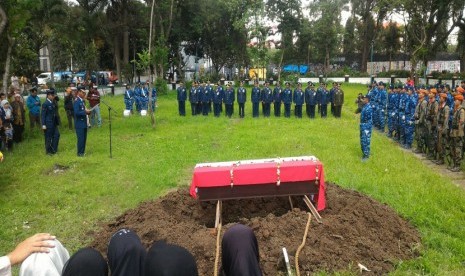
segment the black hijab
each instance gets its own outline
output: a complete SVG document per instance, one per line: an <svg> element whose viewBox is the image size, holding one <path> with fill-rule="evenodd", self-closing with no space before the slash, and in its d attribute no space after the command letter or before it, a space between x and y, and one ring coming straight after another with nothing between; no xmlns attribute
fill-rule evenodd
<svg viewBox="0 0 465 276"><path fill-rule="evenodd" d="M224 235L222 241L222 270L226 276L261 276L262 274L259 264L259 251L257 239L250 227L240 224L236 224L227 230Z"/></svg>
<svg viewBox="0 0 465 276"><path fill-rule="evenodd" d="M113 234L108 246L108 261L112 276L143 276L143 268L146 256L146 251L136 233L127 229L122 229Z"/></svg>
<svg viewBox="0 0 465 276"><path fill-rule="evenodd" d="M186 249L180 246L167 243L163 241L159 241L154 243L148 252L146 260L145 271L145 276L197 276L198 274L196 262L192 254Z"/></svg>
<svg viewBox="0 0 465 276"><path fill-rule="evenodd" d="M76 252L66 263L63 268L62 276L108 276L108 267L106 262L101 254L97 250L90 248L83 248Z"/></svg>

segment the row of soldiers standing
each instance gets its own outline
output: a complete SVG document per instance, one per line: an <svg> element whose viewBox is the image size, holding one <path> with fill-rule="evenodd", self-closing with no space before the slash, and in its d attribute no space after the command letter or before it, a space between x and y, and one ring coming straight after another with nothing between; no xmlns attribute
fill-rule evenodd
<svg viewBox="0 0 465 276"><path fill-rule="evenodd" d="M134 104L138 113L139 113L143 110L148 110L149 96L150 98L149 89L149 81L148 81L141 84L139 81L132 90L129 84L125 85L124 101L125 105L125 109L133 113ZM155 86L152 89L151 107L153 111L155 110L157 97L157 90Z"/></svg>
<svg viewBox="0 0 465 276"><path fill-rule="evenodd" d="M335 82L332 89L328 90L325 83L321 83L317 90L312 82L308 82L307 88L303 91L302 86L299 82L293 92L289 81L283 89L279 83L272 89L267 81L261 89L258 82L255 82L254 86L251 91L252 113L253 117L259 117L259 110L260 102L262 105L262 113L265 118L271 116L271 104L274 108L274 116L281 117L281 106L284 105L284 117L290 117L292 102L295 106L294 111L295 117L302 118L302 108L305 103L306 107L306 115L310 118L315 118L315 109L323 118L327 116L327 106L331 105L331 113L336 117L341 117L342 107L344 100L344 93L340 87L340 84ZM212 110L212 103L214 116L219 117L223 110L223 103L225 106L225 115L231 117L234 112L234 102L237 101L239 109L239 117L242 118L245 116L244 108L247 101L247 90L244 86L244 82L241 81L236 93L230 82L226 85L226 89L219 83L215 86L209 82L205 83L194 82L187 95L187 88L182 83L177 90L177 95L179 115L185 116L185 102L189 99L193 117L200 114L207 116Z"/></svg>
<svg viewBox="0 0 465 276"><path fill-rule="evenodd" d="M440 165L445 163L445 158L449 159L449 169L452 171L460 171L460 167L463 156L464 123L465 119L465 111L463 105L463 94L465 91L464 87L457 87L454 91L450 91L450 87L446 86L440 88L432 88L428 90L423 89L419 90L419 100L415 111L417 148L415 152L427 154L428 159L433 160L435 163Z"/></svg>
<svg viewBox="0 0 465 276"><path fill-rule="evenodd" d="M384 132L386 120L388 129L387 136L397 140L404 148L411 149L414 136L417 144L415 152L427 154L428 159L433 160L438 164L445 164L445 158L449 159L449 169L453 171L459 171L463 153L463 147L465 111L462 106L465 83L462 81L462 86L458 86L452 91L450 86L439 84L434 87L418 88L407 85L391 85L387 92L384 83L373 83L369 88L370 104L373 111L373 124L379 131Z"/></svg>

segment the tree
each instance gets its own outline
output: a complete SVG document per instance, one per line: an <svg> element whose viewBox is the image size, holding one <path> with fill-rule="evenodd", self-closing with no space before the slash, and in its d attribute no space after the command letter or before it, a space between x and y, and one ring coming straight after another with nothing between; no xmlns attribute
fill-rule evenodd
<svg viewBox="0 0 465 276"><path fill-rule="evenodd" d="M389 71L391 71L392 66L391 68L392 56L396 54L397 54L400 49L400 37L401 37L399 28L395 22L390 21L387 27L383 29L383 37L382 41L384 46L385 52L389 57Z"/></svg>
<svg viewBox="0 0 465 276"><path fill-rule="evenodd" d="M280 46L281 50L281 57L280 62L278 65L280 69L284 61L291 61L296 53L296 48L294 44L294 36L298 37L302 28L301 23L302 19L301 6L301 0L268 0L267 3L268 16L273 20L278 21L278 30L281 35L281 42ZM278 82L280 79L280 74L281 70L279 70L278 77Z"/></svg>
<svg viewBox="0 0 465 276"><path fill-rule="evenodd" d="M343 54L346 58L356 52L356 35L355 31L356 23L356 19L353 17L351 17L347 19L344 31L343 40Z"/></svg>
<svg viewBox="0 0 465 276"><path fill-rule="evenodd" d="M405 0L400 2L398 9L403 12L406 23L406 32L408 47L410 54L410 60L412 65L411 74L415 75L416 68L419 62L423 60L424 66L427 66L428 60L441 46L455 27L459 25L463 15L464 7L463 0L446 0L442 1L428 0ZM449 21L453 22L445 28L444 27Z"/></svg>
<svg viewBox="0 0 465 276"><path fill-rule="evenodd" d="M31 16L30 9L33 8L36 3L32 0L24 1L11 0L5 1L2 5L5 10L2 10L4 14L0 15L2 18L2 23L5 27L7 40L8 44L5 61L4 67L3 82L3 86L2 91L7 94L8 80L9 74L13 48L15 45L17 37L21 35L22 31L26 25L26 23ZM8 14L8 17L5 15Z"/></svg>
<svg viewBox="0 0 465 276"><path fill-rule="evenodd" d="M310 16L315 19L311 22L313 30L314 30L312 44L312 48L315 53L316 60L324 62L324 68L325 74L328 72L329 68L330 59L339 49L342 31L342 27L340 23L340 18L341 12L346 2L345 0L319 0L310 4Z"/></svg>
<svg viewBox="0 0 465 276"><path fill-rule="evenodd" d="M361 66L361 71L367 71L367 63L370 52L370 46L375 43L376 35L382 27L382 24L387 15L392 9L392 1L384 0L351 0L353 14L358 20L359 24L358 26L359 40L361 44L359 49L361 54L361 58L360 62Z"/></svg>

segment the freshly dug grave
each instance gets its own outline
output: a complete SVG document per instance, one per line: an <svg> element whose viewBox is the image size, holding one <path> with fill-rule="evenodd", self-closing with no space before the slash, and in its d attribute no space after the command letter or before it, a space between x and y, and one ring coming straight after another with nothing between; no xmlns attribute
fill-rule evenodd
<svg viewBox="0 0 465 276"><path fill-rule="evenodd" d="M419 233L406 221L397 215L391 208L355 191L344 189L334 184L327 183L327 208L321 212L323 223L319 225L316 220L312 219L305 246L299 257L300 274L305 275L313 272L322 271L358 270L358 263L362 264L372 271L366 274L385 274L394 269L396 262L417 257L420 244ZM187 248L195 257L198 265L199 275L213 275L216 245L216 237L212 228L214 224L216 206L214 202L200 203L189 196L188 188L181 188L153 201L146 202L116 218L114 222L104 224L101 229L93 233L94 240L91 246L105 254L110 236L119 229L128 228L137 232L147 249L154 241L163 239ZM281 275L285 270L282 255L282 247L286 247L293 267L295 253L302 240L308 217L307 208L300 197L293 197L294 209L290 210L289 198L266 198L223 201L223 224L222 233L236 223L242 223L254 229L259 245L261 266L265 275Z"/></svg>

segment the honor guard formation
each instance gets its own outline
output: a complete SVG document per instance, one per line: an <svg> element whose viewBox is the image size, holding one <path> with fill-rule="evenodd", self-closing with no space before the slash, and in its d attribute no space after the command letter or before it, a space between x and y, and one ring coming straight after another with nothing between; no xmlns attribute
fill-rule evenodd
<svg viewBox="0 0 465 276"><path fill-rule="evenodd" d="M465 88L465 81L462 81L460 86L451 88L448 84L437 84L433 86L422 86L418 87L408 84L391 84L387 86L382 82L374 82L368 86L368 92L364 97L360 94L355 103L360 104L357 112L361 111L360 128L361 143L364 161L369 157L371 132L372 127L385 134L387 121L387 130L386 135L396 141L405 149L411 149L415 137L416 147L412 150L416 153L423 154L429 159L439 165L447 164L449 170L456 172L460 170L461 162L463 158L465 109L463 103Z"/></svg>
<svg viewBox="0 0 465 276"><path fill-rule="evenodd" d="M322 118L327 117L327 113L328 105L330 105L333 116L339 118L341 117L341 112L344 101L344 94L340 83L334 82L332 88L328 90L325 83L320 83L317 89L314 83L308 81L307 86L304 90L299 82L293 90L289 82L286 82L284 89L278 82L273 90L266 81L261 88L259 83L255 82L253 87L250 92L250 100L252 104L252 116L257 119L260 115L260 103L263 117L271 117L271 106L273 106L273 113L276 118L281 116L281 106L284 105L284 117L291 117L291 108L294 103L294 116L298 118L303 118L303 106L305 105L306 116L313 119L316 115L316 110ZM223 86L219 81L215 86L208 82L193 82L192 87L189 89L181 82L177 90L178 111L180 116L186 116L186 100L190 103L192 116L202 115L207 116L213 111L213 115L217 117L221 116L224 110L224 115L230 118L234 115L234 107L236 100L238 107L238 118L245 118L246 103L248 102L247 90L244 86L244 82L242 80L236 90L230 82ZM125 95L125 103L127 102ZM126 109L130 108L126 105Z"/></svg>

